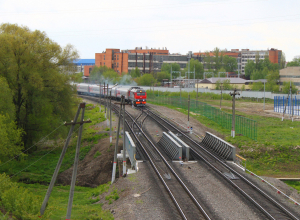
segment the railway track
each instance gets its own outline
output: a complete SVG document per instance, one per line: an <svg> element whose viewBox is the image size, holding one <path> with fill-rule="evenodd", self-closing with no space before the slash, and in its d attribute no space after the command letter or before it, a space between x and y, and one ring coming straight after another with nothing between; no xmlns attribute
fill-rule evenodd
<svg viewBox="0 0 300 220"><path fill-rule="evenodd" d="M178 211L180 216L184 219L197 219L201 220L207 219L211 219L209 215L205 209L203 204L197 200L193 193L171 166L169 161L164 157L153 143L147 136L142 129L142 125L147 116L143 111L134 119L126 110L125 121L128 130L138 144L138 148L142 149L144 157L149 161L154 170L170 197ZM112 109L117 115L120 109L118 105L112 104ZM98 98L86 96L81 96L81 97L98 102L100 102ZM138 120L142 117L144 113L144 118L141 120L139 125ZM102 103L106 103L103 99ZM121 113L123 118L122 111Z"/></svg>
<svg viewBox="0 0 300 220"><path fill-rule="evenodd" d="M184 182L175 171L165 157L161 154L157 148L147 136L141 127L147 115L141 120L141 126L136 121L143 116L143 112L137 117L134 120L131 115L126 112L125 121L130 132L138 144L143 150L158 177L166 189L170 196L179 213L183 219L211 219L203 207L203 206L195 197L191 191ZM115 112L119 111L118 107L114 106L113 108Z"/></svg>
<svg viewBox="0 0 300 220"><path fill-rule="evenodd" d="M269 219L299 219L296 215L289 211L287 207L279 203L273 198L245 177L236 171L232 168L222 159L215 155L211 152L202 144L197 142L191 138L187 135L182 130L178 128L167 120L163 118L158 114L153 112L151 109L147 108L148 115L165 131L170 131L181 134L180 138L191 147L191 153L194 158L203 161L211 168L222 178L226 181L238 191L249 201L261 212ZM233 178L229 178L230 175Z"/></svg>

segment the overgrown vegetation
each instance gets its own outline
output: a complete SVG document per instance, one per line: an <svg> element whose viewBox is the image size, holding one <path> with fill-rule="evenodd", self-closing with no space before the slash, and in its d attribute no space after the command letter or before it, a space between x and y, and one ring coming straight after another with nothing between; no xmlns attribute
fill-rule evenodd
<svg viewBox="0 0 300 220"><path fill-rule="evenodd" d="M22 156L7 163L0 164L0 172L5 174L0 174L0 200L1 208L7 213L5 218L11 215L19 219L38 219L39 210L44 196L60 155L64 141L56 141L45 143L32 153L26 157ZM101 204L95 204L99 200L99 195L108 191L110 183L94 188L76 187L75 190L72 214L72 219L113 219L112 215L108 212L101 211ZM107 137L107 134L94 134L99 131L94 125L105 120L104 114L99 112L99 108L91 104L86 105L85 118L90 118L93 122L85 125L82 136L82 142L79 157L82 161L94 145L98 143L99 139ZM53 190L45 213L42 219L60 219L65 217L69 195L69 186L56 186ZM73 136L71 140L63 161L60 171L61 173L72 166L74 162L75 150L77 142L77 137L78 125L74 130ZM13 177L12 180L21 182L22 183L12 182L6 173ZM102 155L98 151L95 155Z"/></svg>
<svg viewBox="0 0 300 220"><path fill-rule="evenodd" d="M0 164L0 172L3 173L4 172L9 175L12 175L14 180L23 182L28 183L40 183L45 184L50 182L51 178L56 166L58 160L60 156L61 151L64 144L64 140L59 141L53 141L51 145L47 147L43 146L39 147L36 151L26 157L18 157L17 160L13 160L9 162ZM103 113L99 113L99 108L91 104L86 105L85 118L90 118L93 122L84 126L82 137L82 142L80 152L80 160L83 160L93 146L98 143L99 140L108 136L106 133L102 134L94 134L98 131L94 125L105 120ZM78 125L74 130L73 135L66 153L61 167L60 172L62 172L68 169L73 165L74 161L76 147L77 141L77 135Z"/></svg>

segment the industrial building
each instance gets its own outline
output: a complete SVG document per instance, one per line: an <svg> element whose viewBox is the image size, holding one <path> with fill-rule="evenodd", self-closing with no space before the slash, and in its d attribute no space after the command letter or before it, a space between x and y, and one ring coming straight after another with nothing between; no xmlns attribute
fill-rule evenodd
<svg viewBox="0 0 300 220"><path fill-rule="evenodd" d="M159 72L161 68L164 63L178 63L181 69L185 68L188 62L191 58L199 60L204 65L204 69L207 70L205 59L206 53L192 53L190 50L187 54L183 55L177 53L171 54L166 47L155 49L157 48L147 48L137 47L134 49L130 49L124 50L108 48L101 53L95 53L95 59L94 66L106 66L113 69L117 72L121 74L123 72L128 73L137 66L141 73ZM223 55L227 55L233 57L237 59L238 67L237 72L238 70L240 74L244 74L246 65L249 60L255 60L256 55L259 54L259 59L264 59L267 55L272 63L280 63L282 51L273 48L269 50L265 50L233 49L230 51L223 51ZM84 75L88 76L92 69L93 65L85 65L84 68ZM208 54L213 57L214 55L213 50Z"/></svg>

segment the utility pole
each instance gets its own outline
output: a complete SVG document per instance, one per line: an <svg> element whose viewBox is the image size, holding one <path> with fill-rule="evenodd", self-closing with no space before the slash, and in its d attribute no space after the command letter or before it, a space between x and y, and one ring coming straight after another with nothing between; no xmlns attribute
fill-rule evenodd
<svg viewBox="0 0 300 220"><path fill-rule="evenodd" d="M108 99L108 90L109 92L108 87L109 86L107 82L107 95L106 99L107 109L107 115L108 113L108 104L109 106L108 102L109 104ZM109 126L109 122L107 117L107 128Z"/></svg>
<svg viewBox="0 0 300 220"><path fill-rule="evenodd" d="M171 85L173 85L172 82L172 63L171 66Z"/></svg>
<svg viewBox="0 0 300 220"><path fill-rule="evenodd" d="M220 109L221 111L222 99L222 91L223 87L222 82L220 88L221 86L221 94L220 105Z"/></svg>
<svg viewBox="0 0 300 220"><path fill-rule="evenodd" d="M111 103L111 90L110 92L110 143L112 143L112 118Z"/></svg>
<svg viewBox="0 0 300 220"><path fill-rule="evenodd" d="M81 121L78 133L77 145L76 148L75 159L73 169L71 184L69 198L68 204L67 211L66 219L71 219L71 215L73 199L74 195L75 185L77 173L79 158L80 148L82 133L84 120L85 104L86 103L81 103L82 112Z"/></svg>
<svg viewBox="0 0 300 220"><path fill-rule="evenodd" d="M234 139L235 135L235 96L237 95L241 95L237 92L235 91L237 91L235 88L233 93L230 92L230 95L233 96L232 103L232 126L231 135Z"/></svg>
<svg viewBox="0 0 300 220"><path fill-rule="evenodd" d="M104 100L105 114L105 118L107 118L106 112L106 108L105 97L105 81L104 84L104 88L103 86L104 90L103 88Z"/></svg>
<svg viewBox="0 0 300 220"><path fill-rule="evenodd" d="M189 120L190 106L190 95L188 95L188 120L187 124L188 128L188 132L190 129L189 124Z"/></svg>
<svg viewBox="0 0 300 220"><path fill-rule="evenodd" d="M292 122L293 122L294 108L292 94L292 85L290 80L290 91L291 99L291 103L292 117Z"/></svg>
<svg viewBox="0 0 300 220"><path fill-rule="evenodd" d="M81 109L81 104L79 104L78 109L75 116L73 121L72 122L71 127L68 134L65 144L62 150L61 154L54 172L50 183L44 199L40 210L40 216L42 216L43 215L45 210L53 188L59 171L64 157L68 146L77 120Z"/></svg>
<svg viewBox="0 0 300 220"><path fill-rule="evenodd" d="M127 169L126 164L126 153L125 138L125 102L123 105L123 175L126 175L127 172L125 171L127 170L126 167Z"/></svg>
<svg viewBox="0 0 300 220"><path fill-rule="evenodd" d="M116 173L117 157L118 144L119 140L120 129L121 113L122 109L122 105L124 102L124 96L122 96L121 99L119 114L118 126L117 131L116 143L115 145L114 158L113 167L112 178L111 185L114 182Z"/></svg>
<svg viewBox="0 0 300 220"><path fill-rule="evenodd" d="M265 80L264 83L264 104L263 109L265 112Z"/></svg>
<svg viewBox="0 0 300 220"><path fill-rule="evenodd" d="M194 66L194 86L195 84L195 64Z"/></svg>
<svg viewBox="0 0 300 220"><path fill-rule="evenodd" d="M101 82L99 82L99 98L100 110L100 114L101 112Z"/></svg>

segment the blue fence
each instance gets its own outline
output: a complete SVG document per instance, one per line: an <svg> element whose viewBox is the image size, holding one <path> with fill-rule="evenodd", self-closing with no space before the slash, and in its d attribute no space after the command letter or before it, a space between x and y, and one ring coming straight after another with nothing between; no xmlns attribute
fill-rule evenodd
<svg viewBox="0 0 300 220"><path fill-rule="evenodd" d="M275 96L274 99L274 112L276 112L283 113L285 108L285 114L290 114L291 116L294 111L294 115L300 115L300 98L296 96L293 96L292 99L289 96L288 98L283 96Z"/></svg>

